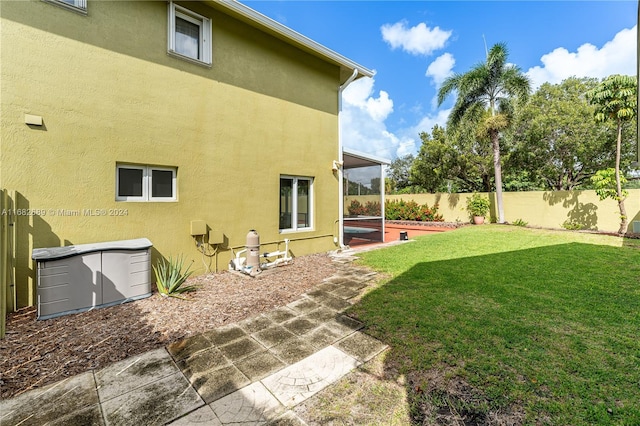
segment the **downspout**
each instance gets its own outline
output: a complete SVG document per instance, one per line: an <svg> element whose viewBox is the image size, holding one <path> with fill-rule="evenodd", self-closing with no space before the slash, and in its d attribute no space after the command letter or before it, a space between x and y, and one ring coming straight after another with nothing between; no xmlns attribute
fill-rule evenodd
<svg viewBox="0 0 640 426"><path fill-rule="evenodd" d="M339 220L338 243L341 249L347 248L344 244L344 181L343 172L344 168L342 124L342 95L347 86L355 80L359 73L359 69L355 68L351 76L339 87L338 96L338 105L339 109L338 114L338 122L339 126L338 133L338 157L339 165L338 169L339 191Z"/></svg>

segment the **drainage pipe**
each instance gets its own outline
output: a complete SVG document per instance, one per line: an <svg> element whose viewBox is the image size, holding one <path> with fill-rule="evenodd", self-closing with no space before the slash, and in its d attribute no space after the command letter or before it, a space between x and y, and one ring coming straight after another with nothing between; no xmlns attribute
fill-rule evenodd
<svg viewBox="0 0 640 426"><path fill-rule="evenodd" d="M344 223L343 219L344 215L344 180L343 172L344 168L342 127L343 117L342 107L343 102L342 98L344 90L355 80L359 73L359 69L355 68L351 76L339 87L338 96L338 122L339 126L338 133L338 161L340 165L337 170L339 185L339 205L338 203L339 216L338 243L341 249L347 248L344 244Z"/></svg>

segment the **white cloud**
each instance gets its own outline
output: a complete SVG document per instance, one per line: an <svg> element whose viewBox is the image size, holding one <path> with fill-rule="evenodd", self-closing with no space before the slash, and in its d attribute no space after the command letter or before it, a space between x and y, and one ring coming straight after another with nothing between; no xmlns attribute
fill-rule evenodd
<svg viewBox="0 0 640 426"><path fill-rule="evenodd" d="M531 78L534 89L538 87L545 82L556 84L567 78L574 76L581 77L591 77L602 78L612 74L625 74L632 75L636 74L637 25L630 29L624 29L617 33L614 38L603 45L600 49L589 43L582 44L575 52L569 52L566 48L560 47L542 56L541 61L543 65L530 68L526 74Z"/></svg>
<svg viewBox="0 0 640 426"><path fill-rule="evenodd" d="M442 30L437 26L431 30L424 22L408 29L406 20L393 24L384 24L381 28L383 39L390 45L392 49L400 48L409 53L416 55L429 55L435 50L442 49L453 32Z"/></svg>
<svg viewBox="0 0 640 426"><path fill-rule="evenodd" d="M433 61L428 67L426 71L425 76L432 78L435 85L439 87L445 79L453 74L453 68L455 64L455 59L451 53L444 53Z"/></svg>
<svg viewBox="0 0 640 426"><path fill-rule="evenodd" d="M399 152L404 152L407 143L388 130L384 121L393 111L393 101L385 91L380 91L376 98L374 88L375 80L371 78L362 78L350 84L343 94L342 129L343 142L345 147L392 160Z"/></svg>

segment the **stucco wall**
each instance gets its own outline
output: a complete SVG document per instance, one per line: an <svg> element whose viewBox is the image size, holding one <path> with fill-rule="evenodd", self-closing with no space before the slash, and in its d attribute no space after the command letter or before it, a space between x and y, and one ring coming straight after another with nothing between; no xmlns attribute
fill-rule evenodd
<svg viewBox="0 0 640 426"><path fill-rule="evenodd" d="M598 230L608 232L617 232L620 222L617 202L610 199L600 201L594 191L547 191L513 192L503 193L505 218L506 222L513 222L520 219L526 222L531 226L550 228L561 228L565 222L570 222L580 224L586 229ZM470 220L465 209L467 197L471 194L409 194L407 195L387 195L386 200L395 199L414 200L418 203L431 206L437 203L439 207L439 213L444 216L445 221L453 222L458 221L466 222ZM630 190L625 204L629 220L628 232L632 232L632 221L640 221L640 189ZM345 213L351 199L356 198L362 202L371 201L378 201L379 197L375 196L355 197L349 196L345 202ZM495 194L483 194L491 199L491 216L495 218Z"/></svg>
<svg viewBox="0 0 640 426"><path fill-rule="evenodd" d="M29 259L33 248L147 237L154 243L153 262L160 256L185 254L198 274L205 270L190 233L190 220L204 220L210 228L222 231L228 239L228 247L243 245L249 228L258 230L264 243L290 237L294 256L332 249L338 215L338 181L330 166L338 156L337 92L339 69L194 1L186 4L189 8L213 20L213 66L205 67L167 55L167 2L89 1L87 17L38 0L1 2L1 104L0 187L16 191L15 207L30 214L17 217L16 270L19 307L35 303L35 264ZM116 162L177 167L177 202L115 202ZM279 175L314 176L314 230L284 235L278 231ZM29 126L24 123L24 114L42 115L44 126ZM221 250L217 261L219 269L225 269L230 257L229 250ZM106 216L88 216L86 210L107 212Z"/></svg>

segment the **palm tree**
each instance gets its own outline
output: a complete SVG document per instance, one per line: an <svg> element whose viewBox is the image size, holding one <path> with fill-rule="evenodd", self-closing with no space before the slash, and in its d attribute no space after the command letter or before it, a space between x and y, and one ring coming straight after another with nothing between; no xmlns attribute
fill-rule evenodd
<svg viewBox="0 0 640 426"><path fill-rule="evenodd" d="M452 91L457 91L457 99L448 119L448 127L455 128L461 122L463 117L469 117L478 123L480 132L488 135L492 144L496 195L498 215L498 223L504 223L504 213L502 195L502 184L500 150L500 133L510 126L515 105L526 102L531 91L531 85L529 80L516 65L507 64L508 51L506 45L501 42L493 46L487 54L486 62L478 64L465 74L455 74L444 81L438 93L438 101L439 107Z"/></svg>
<svg viewBox="0 0 640 426"><path fill-rule="evenodd" d="M615 177L616 193L614 197L618 203L621 221L618 233L625 234L628 222L624 201L626 197L622 188L622 184L620 167L622 142L622 128L624 122L636 119L637 115L638 100L637 96L637 78L625 75L611 75L602 81L599 86L587 92L586 96L596 108L595 119L598 123L610 120L616 123L617 129L617 134L615 164Z"/></svg>

